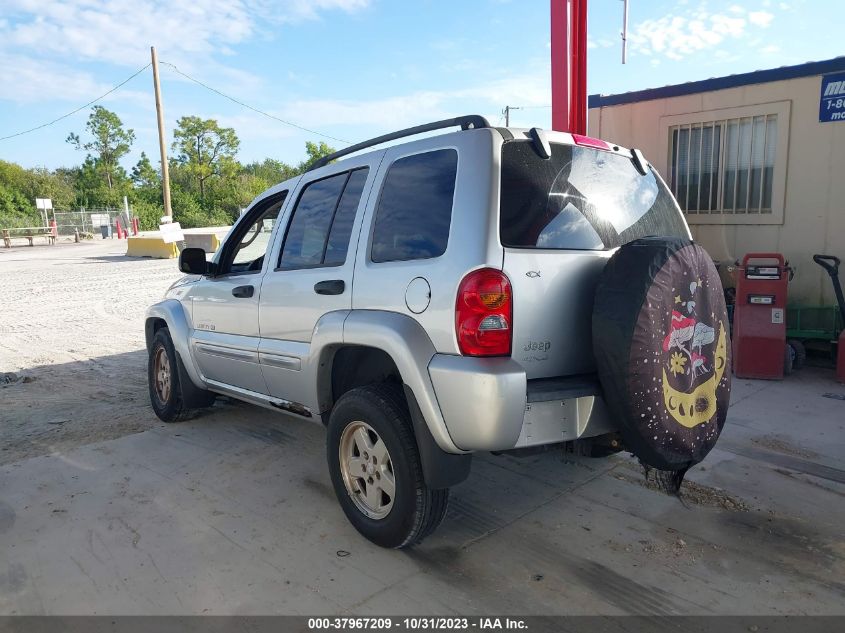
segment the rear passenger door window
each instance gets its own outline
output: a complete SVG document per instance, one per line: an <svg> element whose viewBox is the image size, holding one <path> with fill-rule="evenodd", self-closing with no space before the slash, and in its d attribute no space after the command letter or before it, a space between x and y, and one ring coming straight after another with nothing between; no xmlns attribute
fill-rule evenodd
<svg viewBox="0 0 845 633"><path fill-rule="evenodd" d="M286 234L279 261L278 269L287 270L343 265L346 260L351 232L356 212L367 177L368 168L338 174L308 184L300 195Z"/></svg>
<svg viewBox="0 0 845 633"><path fill-rule="evenodd" d="M371 254L371 260L375 263L436 258L445 252L448 242L456 180L458 156L454 149L443 149L404 157L397 160L391 165L385 177L375 216Z"/></svg>

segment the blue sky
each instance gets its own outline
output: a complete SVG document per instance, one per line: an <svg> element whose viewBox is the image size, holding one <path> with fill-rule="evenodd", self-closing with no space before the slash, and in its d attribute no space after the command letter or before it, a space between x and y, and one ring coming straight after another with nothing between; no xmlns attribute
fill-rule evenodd
<svg viewBox="0 0 845 633"><path fill-rule="evenodd" d="M257 108L335 138L353 142L397 128L464 113L480 113L497 122L505 105L525 107L512 114L511 125L550 127L549 0L225 0L0 0L0 137L50 121L95 98L149 62L149 45L156 45L160 59L174 64L182 71ZM589 0L589 93L615 93L845 55L842 39L845 15L832 0L630 0L629 63L621 65L622 0ZM177 118L195 114L235 128L241 140L240 159L246 161L271 157L295 163L303 157L305 140L324 140L340 148L344 144L280 124L235 104L184 79L164 65L161 74L169 141ZM52 167L80 163L83 156L64 141L69 132L84 129L86 110L42 130L0 142L0 159ZM155 161L158 154L151 72L147 70L101 102L135 130L137 140L125 166L133 165L143 150Z"/></svg>

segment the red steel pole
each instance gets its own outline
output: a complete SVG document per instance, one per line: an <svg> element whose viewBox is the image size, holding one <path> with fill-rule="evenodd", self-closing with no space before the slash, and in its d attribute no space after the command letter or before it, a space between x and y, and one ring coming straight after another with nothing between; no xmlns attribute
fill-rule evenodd
<svg viewBox="0 0 845 633"><path fill-rule="evenodd" d="M551 51L552 95L552 129L581 134L587 134L587 0L551 0Z"/></svg>

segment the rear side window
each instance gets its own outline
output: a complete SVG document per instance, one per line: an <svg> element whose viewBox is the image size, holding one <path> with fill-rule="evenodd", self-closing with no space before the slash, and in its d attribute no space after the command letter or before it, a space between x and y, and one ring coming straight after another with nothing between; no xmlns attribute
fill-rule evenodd
<svg viewBox="0 0 845 633"><path fill-rule="evenodd" d="M423 153L401 158L394 162L387 172L376 212L371 256L372 262L384 262L434 258L444 254L448 241L457 169L458 156L454 148Z"/></svg>
<svg viewBox="0 0 845 633"><path fill-rule="evenodd" d="M545 160L539 158L530 141L515 141L504 144L502 151L500 235L503 246L519 248L591 250L611 249L644 236L667 236L690 237L677 204L668 189L650 169L646 175L641 175L629 157L586 147L552 144L552 158Z"/></svg>
<svg viewBox="0 0 845 633"><path fill-rule="evenodd" d="M367 176L368 169L361 169L342 173L308 184L301 194L289 225L280 257L279 268L285 270L323 266L337 266L345 263L352 226Z"/></svg>

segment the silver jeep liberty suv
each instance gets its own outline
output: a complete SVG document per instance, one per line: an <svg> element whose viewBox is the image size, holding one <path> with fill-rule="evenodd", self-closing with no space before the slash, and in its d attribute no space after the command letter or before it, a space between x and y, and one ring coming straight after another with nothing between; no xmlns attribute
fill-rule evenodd
<svg viewBox="0 0 845 633"><path fill-rule="evenodd" d="M145 316L150 398L157 416L167 422L183 419L190 410L210 405L217 393L326 425L328 466L336 495L348 519L360 533L378 545L397 548L417 544L440 524L446 512L449 488L467 478L474 451L521 451L558 444L607 454L618 448L616 429L602 400L591 343L591 311L597 278L616 247L649 233L689 238L689 230L670 191L640 154L596 139L559 132L492 127L483 117L473 115L424 125L362 142L316 162L307 172L259 194L209 262L200 248L181 251L179 269L186 273ZM454 126L462 129L363 152L384 143Z"/></svg>

